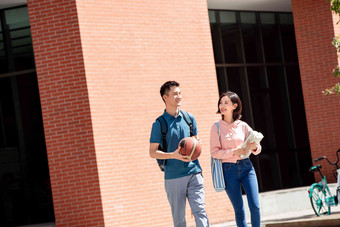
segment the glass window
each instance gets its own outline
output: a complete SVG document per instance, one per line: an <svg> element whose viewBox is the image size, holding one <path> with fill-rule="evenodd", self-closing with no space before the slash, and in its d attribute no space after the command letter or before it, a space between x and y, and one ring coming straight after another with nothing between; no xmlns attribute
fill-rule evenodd
<svg viewBox="0 0 340 227"><path fill-rule="evenodd" d="M228 91L228 85L226 73L226 69L222 67L218 67L216 70L217 76L218 81L221 81L221 83L218 83L218 85L220 93L222 93Z"/></svg>
<svg viewBox="0 0 340 227"><path fill-rule="evenodd" d="M294 27L292 24L283 24L285 25L280 25L281 38L282 42L282 46L284 58L285 62L290 63L298 63L297 49L296 44L295 34Z"/></svg>
<svg viewBox="0 0 340 227"><path fill-rule="evenodd" d="M247 63L257 63L264 62L263 55L263 51L262 51L260 34L259 27L257 24L242 24L242 33L243 43L244 49L245 59Z"/></svg>
<svg viewBox="0 0 340 227"><path fill-rule="evenodd" d="M0 138L0 148L11 147L17 147L18 143L17 139L18 137L17 132L17 128L15 116L15 109L13 101L11 86L11 78L2 78L4 79L0 79L0 127L2 138Z"/></svg>
<svg viewBox="0 0 340 227"><path fill-rule="evenodd" d="M268 88L268 82L265 71L264 67L248 67L247 69L247 73L249 85L250 90L255 93L256 92L260 93L263 92L267 92Z"/></svg>
<svg viewBox="0 0 340 227"><path fill-rule="evenodd" d="M0 220L0 226L22 226L28 224L32 224L48 222L54 220L52 197L49 182L49 177L47 157L43 128L37 78L35 73L29 74L22 74L15 76L0 78L0 172L2 179L6 178L10 178L10 182L1 185L0 190L0 204L7 206L0 206L0 210L6 214ZM7 200L5 195L9 196ZM7 210L3 210L7 207Z"/></svg>
<svg viewBox="0 0 340 227"><path fill-rule="evenodd" d="M220 22L222 23L226 23L235 24L237 22L236 19L236 13L234 12L221 11L220 14Z"/></svg>
<svg viewBox="0 0 340 227"><path fill-rule="evenodd" d="M236 20L236 13L234 12L228 12L222 11L221 13L220 11L221 32L221 36L222 40L224 57L224 63L239 63L243 62L242 47L240 32L240 30L238 24Z"/></svg>
<svg viewBox="0 0 340 227"><path fill-rule="evenodd" d="M241 12L240 15L241 19L241 23L244 24L256 24L256 17L255 13L251 12Z"/></svg>
<svg viewBox="0 0 340 227"><path fill-rule="evenodd" d="M289 133L288 133L286 125L288 124L285 113L287 108L285 104L286 93L286 89L284 79L284 71L282 66L270 66L272 67L267 67L267 71L269 88L270 101L271 103L273 120L272 124L274 125L276 146L281 149L289 149L288 143L289 139L288 138Z"/></svg>
<svg viewBox="0 0 340 227"><path fill-rule="evenodd" d="M247 74L249 86L249 91L251 99L250 103L252 108L254 123L254 127L265 135L267 139L261 142L263 146L270 149L274 149L276 147L274 135L273 133L274 129L272 123L268 124L268 122L273 122L272 115L273 115L272 108L273 108L271 103L269 89L269 84L265 69L264 67L247 67Z"/></svg>
<svg viewBox="0 0 340 227"><path fill-rule="evenodd" d="M37 78L36 73L26 73L29 71L34 71L34 59L27 7L18 7L9 9L0 9L1 20L0 27L0 176L2 180L0 190L0 212L2 215L0 219L0 226L21 226L29 224L33 224L50 222L54 220L53 204L49 178L48 165L42 119Z"/></svg>
<svg viewBox="0 0 340 227"><path fill-rule="evenodd" d="M6 10L5 11L6 22L8 25L10 30L16 29L20 29L24 27L29 27L29 19L28 14L27 7L20 7L22 8L17 8Z"/></svg>
<svg viewBox="0 0 340 227"><path fill-rule="evenodd" d="M25 69L29 69L34 68L34 61L32 44L28 13L27 7L21 7L19 8L10 9L4 11L5 15L6 23L8 27L8 34L10 45L9 43L10 50L9 48L11 58L13 58L8 60L11 62L14 68L10 71L19 71Z"/></svg>
<svg viewBox="0 0 340 227"><path fill-rule="evenodd" d="M308 137L298 63L292 13L252 12L235 12L214 10L214 14L210 13L211 26L219 91L220 93L230 90L236 92L241 98L243 105L242 119L255 129L261 132L266 136L261 143L263 149L260 156L251 156L255 170L258 174L260 191L266 191L305 185L309 185L313 180L313 175L305 170L312 166Z"/></svg>
<svg viewBox="0 0 340 227"><path fill-rule="evenodd" d="M1 65L0 69L0 73L8 72L8 66L6 58L5 46L4 42L2 26L1 27L2 22L1 21L1 17L0 20L0 65Z"/></svg>
<svg viewBox="0 0 340 227"><path fill-rule="evenodd" d="M294 132L296 140L295 143L297 148L305 148L305 144L308 144L308 135L304 133L303 129L307 127L306 119L304 114L305 112L302 89L294 89L297 87L302 87L301 82L299 68L296 64L296 66L286 66L287 82L289 94L292 94L289 96L289 100L291 108L296 113L292 117L294 128Z"/></svg>
<svg viewBox="0 0 340 227"><path fill-rule="evenodd" d="M226 68L228 80L228 84L229 90L238 93L241 99L243 93L242 90L242 88L244 84L244 68L242 67L228 67L230 68Z"/></svg>
<svg viewBox="0 0 340 227"><path fill-rule="evenodd" d="M262 13L261 12L260 17L261 24L275 24L275 14L273 13Z"/></svg>
<svg viewBox="0 0 340 227"><path fill-rule="evenodd" d="M281 175L280 167L277 153L275 153L275 150L267 149L265 150L268 152L261 152L261 157L259 157L259 168L257 168L256 164L254 165L255 169L259 169L259 174L257 175L261 175L262 183L263 184L259 185L261 191L277 190L281 188L282 188L282 183L280 175ZM253 164L255 163L254 161Z"/></svg>
<svg viewBox="0 0 340 227"><path fill-rule="evenodd" d="M280 13L279 16L280 20L280 24L289 25L293 25L293 18L292 14L288 13Z"/></svg>
<svg viewBox="0 0 340 227"><path fill-rule="evenodd" d="M220 38L220 36L219 25L217 24L216 17L216 12L214 11L209 11L209 16L211 33L212 37L213 49L215 61L217 63L222 63L224 62L223 57L223 49L222 42Z"/></svg>
<svg viewBox="0 0 340 227"><path fill-rule="evenodd" d="M244 49L245 59L247 63L252 63L263 62L263 57L261 45L260 33L258 24L256 22L256 14L252 12L242 12L240 13L241 21L241 27L243 42Z"/></svg>
<svg viewBox="0 0 340 227"><path fill-rule="evenodd" d="M216 12L214 11L209 11L209 19L210 23L214 24L215 22L216 24Z"/></svg>
<svg viewBox="0 0 340 227"><path fill-rule="evenodd" d="M295 187L295 185L300 185L301 178L300 177L300 172L298 162L297 150L286 150L283 154L283 152L277 154L278 156L280 168L281 182L283 188L288 188Z"/></svg>
<svg viewBox="0 0 340 227"><path fill-rule="evenodd" d="M282 62L281 40L280 37L279 30L277 25L262 25L261 29L262 33L262 38L264 51L265 61L268 63L274 63Z"/></svg>

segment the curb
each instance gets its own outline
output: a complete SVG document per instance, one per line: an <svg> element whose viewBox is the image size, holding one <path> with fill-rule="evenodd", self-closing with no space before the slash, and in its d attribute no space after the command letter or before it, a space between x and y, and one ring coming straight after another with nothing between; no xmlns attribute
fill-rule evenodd
<svg viewBox="0 0 340 227"><path fill-rule="evenodd" d="M309 227L320 227L335 226L339 227L340 225L340 214L332 214L334 215L330 215L319 217L315 217L312 219L304 219L295 221L291 221L276 223L269 223L264 226L269 227L294 227L298 226Z"/></svg>

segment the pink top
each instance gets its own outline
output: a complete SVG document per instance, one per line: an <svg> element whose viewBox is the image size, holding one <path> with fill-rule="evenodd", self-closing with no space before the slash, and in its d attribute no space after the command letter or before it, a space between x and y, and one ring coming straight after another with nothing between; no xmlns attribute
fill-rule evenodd
<svg viewBox="0 0 340 227"><path fill-rule="evenodd" d="M239 155L233 154L232 149L233 149L239 146L243 143L247 136L249 131L252 131L252 129L245 121L237 120L230 124L220 119L219 123L220 129L221 141L220 143L217 129L217 125L214 123L211 129L210 138L210 146L211 156L216 159L222 159L222 162L227 162L236 163L237 161L242 159ZM257 150L252 152L255 156L261 152L261 146L259 143L257 146ZM222 148L220 147L222 143Z"/></svg>

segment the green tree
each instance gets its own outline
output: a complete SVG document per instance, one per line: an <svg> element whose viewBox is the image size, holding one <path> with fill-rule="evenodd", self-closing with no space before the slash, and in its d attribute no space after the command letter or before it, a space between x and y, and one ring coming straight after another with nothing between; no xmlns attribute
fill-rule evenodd
<svg viewBox="0 0 340 227"><path fill-rule="evenodd" d="M340 16L340 0L328 0L331 4L330 9L333 13L339 16ZM328 88L323 91L322 92L327 95L335 94L339 95L340 91L340 84L338 81L333 87L329 88ZM332 44L336 49L337 50L337 54L340 53L340 43L339 36L335 37L334 38ZM338 65L333 71L333 76L337 78L340 78L340 69ZM336 22L339 23L339 22L340 21Z"/></svg>

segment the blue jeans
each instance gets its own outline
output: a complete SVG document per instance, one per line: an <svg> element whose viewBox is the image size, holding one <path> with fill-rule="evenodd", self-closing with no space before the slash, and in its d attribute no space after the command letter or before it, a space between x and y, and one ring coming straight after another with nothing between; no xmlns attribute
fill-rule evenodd
<svg viewBox="0 0 340 227"><path fill-rule="evenodd" d="M236 223L238 227L246 227L247 225L246 221L243 201L242 196L241 185L242 185L246 193L249 207L251 215L251 222L253 227L260 227L260 211L258 191L258 184L256 175L255 171L251 162L248 157L248 159L238 160L237 163L223 163L223 169L226 191L231 202L234 208L235 214Z"/></svg>

